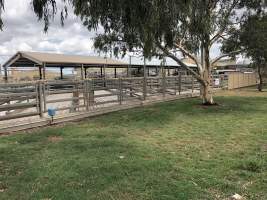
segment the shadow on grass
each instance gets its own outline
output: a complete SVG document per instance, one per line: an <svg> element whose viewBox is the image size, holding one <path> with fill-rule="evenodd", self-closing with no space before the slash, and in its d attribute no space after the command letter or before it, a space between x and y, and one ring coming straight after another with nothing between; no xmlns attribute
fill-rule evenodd
<svg viewBox="0 0 267 200"><path fill-rule="evenodd" d="M202 118L208 114L208 117L213 117L213 115L230 115L234 114L238 115L249 114L262 114L266 113L267 109L267 98L263 97L216 97L216 101L218 102L219 106L204 106L204 107L200 105L201 100L197 99L183 100L179 100L172 102L164 103L160 103L155 105L142 108L137 108L129 110L116 112L117 113L111 113L103 116L85 121L89 123L95 123L98 127L112 126L116 127L117 125L121 127L127 127L131 126L144 128L147 127L161 127L167 124L172 122L173 120L177 120L177 116L192 117L198 117Z"/></svg>
<svg viewBox="0 0 267 200"><path fill-rule="evenodd" d="M163 136L154 138L158 143L162 143L164 138L169 136L166 132L176 128L175 125L184 124L188 135L195 138L199 128L202 133L206 129L208 122L219 116L225 117L230 125L234 119L241 119L249 115L264 114L267 110L267 103L266 98L254 97L218 97L217 100L221 106L205 108L199 106L200 99L183 100L166 103L162 103L152 106L113 113L60 127L42 129L36 133L3 137L0 145L0 167L1 183L4 188L4 192L0 193L0 198L5 199L63 199L112 199L195 199L213 199L206 189L216 184L227 185L226 191L234 189L234 183L228 184L218 174L210 169L212 162L216 168L224 171L223 164L227 164L228 160L224 163L215 159L209 162L207 157L204 161L197 158L202 149L207 143L200 145L198 140L191 142L191 146L186 144L184 149L178 149L181 157L185 154L186 160L181 163L177 162L178 158L173 154L169 155L160 148L144 143L138 142L127 134L154 134L154 129L161 129ZM242 170L251 172L260 172L263 168L257 165L254 160L237 166ZM222 133L234 131L227 127L218 134L223 144L223 138L228 138ZM165 139L170 146L170 140L181 138L182 132L174 137ZM61 137L61 141L53 142L49 141L50 137ZM204 183L200 186L192 181L194 177ZM217 152L215 147L211 144L212 149L207 150ZM165 129L169 124L173 124L170 130ZM222 152L221 158L226 155L233 155ZM181 169L183 165L191 167ZM214 130L218 130L216 125L213 125ZM218 118L218 125L222 118ZM215 134L209 136L215 137ZM198 124L194 125L197 120Z"/></svg>

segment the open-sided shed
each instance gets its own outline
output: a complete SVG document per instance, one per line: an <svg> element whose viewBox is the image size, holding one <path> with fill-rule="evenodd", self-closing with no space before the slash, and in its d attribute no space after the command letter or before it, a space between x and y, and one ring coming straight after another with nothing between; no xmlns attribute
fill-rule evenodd
<svg viewBox="0 0 267 200"><path fill-rule="evenodd" d="M177 69L180 67L175 63L167 61L163 67L160 63L160 60L157 60L157 62L145 61L145 59L139 59L135 62L131 62L131 57L129 63L123 62L115 59L107 58L96 56L86 56L72 55L51 53L31 52L19 51L7 61L3 65L5 73L5 80L8 80L8 72L9 68L19 68L23 69L28 68L34 68L39 69L39 79L46 79L46 70L49 68L56 68L60 69L60 78L63 79L63 68L71 68L80 69L82 79L87 78L87 72L89 68L97 68L101 70L101 77L105 77L105 69L110 68L114 69L114 76L117 77L117 69L127 69L127 75L129 75L130 68L137 69L143 69L144 76L149 76L149 72L151 68L158 70L159 66L168 69L168 75L169 73L169 69ZM195 68L193 65L191 67Z"/></svg>
<svg viewBox="0 0 267 200"><path fill-rule="evenodd" d="M63 78L63 68L81 68L81 77L84 78L86 77L86 72L88 68L96 67L101 69L106 67L117 68L123 68L128 67L126 63L116 60L108 58L99 57L93 56L79 56L75 55L57 54L51 53L29 52L18 52L13 56L3 65L5 72L5 77L7 80L7 72L8 68L12 67L23 68L31 67L35 67L39 69L39 73L40 79L46 79L45 73L47 68L60 68L61 74L61 78Z"/></svg>

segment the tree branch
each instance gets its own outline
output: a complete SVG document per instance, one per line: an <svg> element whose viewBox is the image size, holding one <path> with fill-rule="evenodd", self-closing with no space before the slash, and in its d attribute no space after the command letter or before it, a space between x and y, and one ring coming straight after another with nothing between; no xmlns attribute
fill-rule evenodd
<svg viewBox="0 0 267 200"><path fill-rule="evenodd" d="M210 41L210 46L213 45L217 40L218 42L218 40L222 35L224 33L225 29L220 29L222 30L218 31L219 32L215 34Z"/></svg>
<svg viewBox="0 0 267 200"><path fill-rule="evenodd" d="M210 45L214 44L221 36L225 31L227 27L227 23L229 16L230 18L231 13L237 4L238 2L239 1L235 0L230 7L224 17L224 23L219 31L212 37L210 41Z"/></svg>
<svg viewBox="0 0 267 200"><path fill-rule="evenodd" d="M211 66L212 66L217 62L223 58L233 55L236 55L244 51L245 50L239 50L235 51L221 55L211 61Z"/></svg>
<svg viewBox="0 0 267 200"><path fill-rule="evenodd" d="M187 70L191 73L192 73L195 78L202 83L204 83L204 81L200 76L199 74L198 74L183 62L174 55L171 53L164 47L159 43L161 42L156 41L156 46L167 56L171 58L175 61L183 68Z"/></svg>
<svg viewBox="0 0 267 200"><path fill-rule="evenodd" d="M198 69L202 70L202 66L200 67L199 63L196 56L193 55L182 47L181 45L175 44L173 45L177 48L184 54L190 58L194 61L198 68Z"/></svg>

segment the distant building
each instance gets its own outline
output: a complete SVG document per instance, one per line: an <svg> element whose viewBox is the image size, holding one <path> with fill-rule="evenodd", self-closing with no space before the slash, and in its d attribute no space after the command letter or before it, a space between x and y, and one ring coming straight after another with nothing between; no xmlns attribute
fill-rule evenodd
<svg viewBox="0 0 267 200"><path fill-rule="evenodd" d="M240 63L238 63L236 59L231 58L227 58L219 61L214 64L214 70L218 72L219 71L231 71L248 72L253 71L253 68L250 67L250 64Z"/></svg>

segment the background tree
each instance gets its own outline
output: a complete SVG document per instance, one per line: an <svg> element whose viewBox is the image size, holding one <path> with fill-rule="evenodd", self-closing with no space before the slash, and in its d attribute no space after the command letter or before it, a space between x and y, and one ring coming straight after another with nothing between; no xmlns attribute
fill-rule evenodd
<svg viewBox="0 0 267 200"><path fill-rule="evenodd" d="M227 42L224 43L223 50L225 52L229 52L235 50L233 49L242 48L246 56L251 58L253 67L257 69L259 79L258 90L262 92L263 84L263 75L267 68L267 17L263 10L259 12L246 18L242 24L240 29L236 29L232 30L233 33Z"/></svg>
<svg viewBox="0 0 267 200"><path fill-rule="evenodd" d="M178 1L172 0L138 0L134 2L125 0L93 0L87 1L73 0L72 3L76 15L80 16L84 24L89 30L97 30L100 26L104 28L104 32L96 37L95 43L95 47L101 50L107 49L114 50L115 55L116 53L142 49L145 57L162 54L169 57L176 61L181 67L191 72L200 83L202 87L203 104L213 104L211 72L213 64L223 57L230 56L240 53L240 51L235 49L234 51L224 54L213 60L210 57L210 50L214 44L228 39L230 30L238 25L243 17L250 14L248 11L258 9L264 6L264 1L257 0L253 1L231 0L227 1L221 0L191 0L186 1L182 0ZM190 58L194 61L197 66L198 70L194 71L181 60L182 56ZM237 11L244 10L237 15ZM177 56L177 51L181 54ZM201 59L197 58L201 55Z"/></svg>
<svg viewBox="0 0 267 200"><path fill-rule="evenodd" d="M3 27L3 23L2 18L1 16L4 10L4 0L0 0L0 29L1 31Z"/></svg>
<svg viewBox="0 0 267 200"><path fill-rule="evenodd" d="M127 0L62 0L62 2L69 3L74 9L75 14L79 16L89 31L97 30L101 27L105 30L95 38L95 47L100 50L113 50L116 56L120 53L125 54L125 52L135 50L142 50L145 57L150 57L154 55L168 56L174 60L183 68L192 73L195 78L199 81L202 87L202 96L204 104L213 104L211 72L213 64L222 58L230 55L233 56L241 51L235 50L222 55L213 60L210 57L210 50L214 44L230 38L229 34L232 27L237 27L243 17L250 14L249 10L262 9L265 5L265 0L186 0L137 0L133 1ZM34 10L40 20L44 19L46 31L49 25L49 20L56 14L56 4L55 0L32 0ZM190 58L195 62L198 70L194 71L181 60L182 56ZM61 18L63 22L66 15L61 11ZM202 59L197 59L200 54Z"/></svg>

